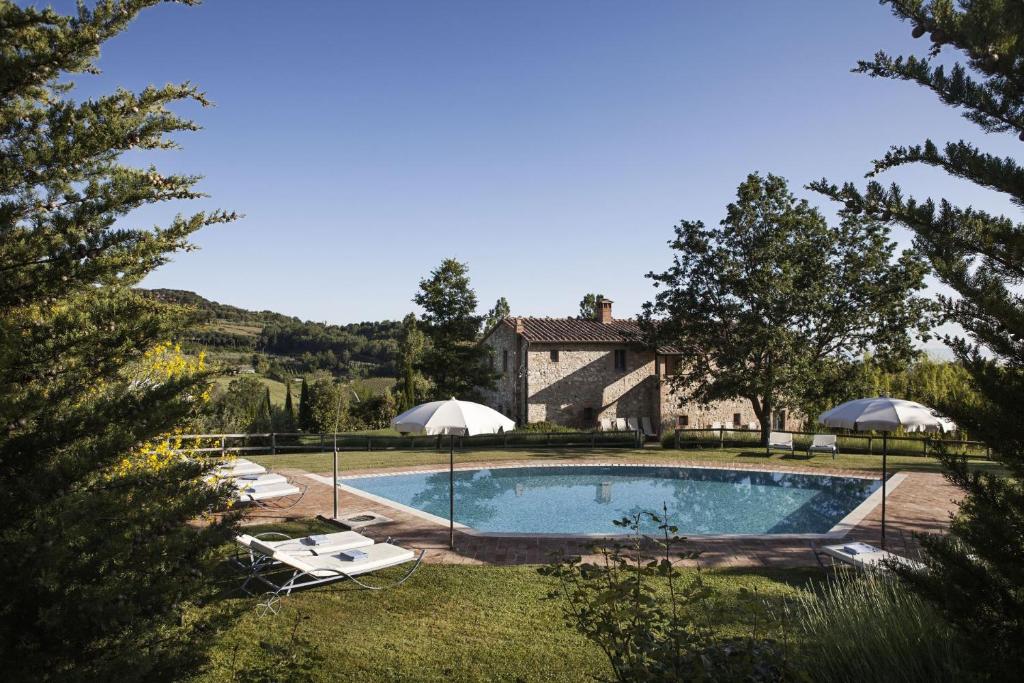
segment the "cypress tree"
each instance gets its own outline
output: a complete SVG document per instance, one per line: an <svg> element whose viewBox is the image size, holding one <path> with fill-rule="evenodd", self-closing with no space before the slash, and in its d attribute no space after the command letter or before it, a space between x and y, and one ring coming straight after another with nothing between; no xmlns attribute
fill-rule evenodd
<svg viewBox="0 0 1024 683"><path fill-rule="evenodd" d="M948 534L923 539L929 571L918 575L902 572L908 584L930 599L960 631L973 659L972 668L994 680L1014 680L1024 668L1024 507L1024 422L1020 412L1024 399L1024 304L1019 287L1024 281L1024 225L1008 217L969 207L905 196L898 186L885 187L873 179L862 192L851 183L841 187L821 181L814 188L844 203L844 212L871 215L912 229L917 247L927 255L938 278L958 296L939 298L949 318L964 330L968 336L945 338L958 359L971 374L981 396L980 406L954 402L937 406L992 448L993 457L1004 465L1008 475L972 472L963 458L942 455L948 479L966 493ZM859 62L855 70L872 76L913 82L933 91L942 102L960 109L965 117L989 133L1010 133L1024 140L1024 16L1020 2L1007 0L953 3L946 0L889 0L894 15L912 24L914 37L931 36L927 56L894 57L879 51L872 60ZM893 148L874 164L873 174L912 164L924 164L1005 195L1017 207L1024 206L1024 169L1011 157L997 157L963 141L939 145L927 138L922 144ZM967 60L948 67L936 59L945 51L956 51Z"/></svg>
<svg viewBox="0 0 1024 683"><path fill-rule="evenodd" d="M415 314L410 313L402 320L402 332L399 342L397 363L399 367L399 377L395 387L398 398L399 411L408 410L417 404L418 398L426 388L426 381L419 369L427 346L427 340L424 334L418 327Z"/></svg>
<svg viewBox="0 0 1024 683"><path fill-rule="evenodd" d="M273 408L270 395L269 387L264 386L264 395L262 399L258 410L256 423L254 426L254 431L261 432L269 431L273 429Z"/></svg>
<svg viewBox="0 0 1024 683"><path fill-rule="evenodd" d="M307 380L304 376L301 384L299 410L298 413L298 426L303 431L310 431L312 427L312 403Z"/></svg>
<svg viewBox="0 0 1024 683"><path fill-rule="evenodd" d="M286 394L283 411L281 429L286 432L292 432L295 428L295 412L293 406L293 402L291 390L291 382L286 382Z"/></svg>
<svg viewBox="0 0 1024 683"><path fill-rule="evenodd" d="M199 528L187 523L226 503L228 490L207 485L208 464L179 457L165 437L186 426L202 401L209 378L200 358L189 358L168 341L182 334L194 320L188 309L168 305L131 289L175 252L189 248L189 236L202 227L232 219L222 212L180 215L158 231L115 225L134 209L158 202L196 198L196 176L164 175L154 167L136 168L121 162L126 150L165 150L197 125L173 112L184 102L208 103L192 85L168 85L74 100L69 76L93 71L101 43L123 31L134 17L156 0L80 3L74 16L0 0L0 548L0 656L5 680L184 680L201 665L210 625L208 613L195 610L196 603L213 594L212 563L230 525L227 521Z"/></svg>

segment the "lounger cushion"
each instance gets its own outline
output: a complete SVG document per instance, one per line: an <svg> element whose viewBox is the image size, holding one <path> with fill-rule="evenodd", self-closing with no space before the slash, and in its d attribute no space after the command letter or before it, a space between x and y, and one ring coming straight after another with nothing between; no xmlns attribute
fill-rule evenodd
<svg viewBox="0 0 1024 683"><path fill-rule="evenodd" d="M314 544L309 536L287 540L271 541L264 543L277 551L306 556L311 555L328 555L349 549L364 548L374 544L373 540L354 531L346 531L321 535L316 538L320 539Z"/></svg>
<svg viewBox="0 0 1024 683"><path fill-rule="evenodd" d="M321 555L310 557L300 557L284 552L274 553L274 559L319 578L326 578L341 573L352 576L368 573L413 560L415 556L414 552L391 544L383 543L360 548L368 554L365 559L353 560L343 559L336 554Z"/></svg>
<svg viewBox="0 0 1024 683"><path fill-rule="evenodd" d="M266 469L258 464L247 461L240 461L226 465L223 465L214 470L214 474L219 477L224 478L252 475L257 475L266 473Z"/></svg>
<svg viewBox="0 0 1024 683"><path fill-rule="evenodd" d="M278 474L261 474L259 475L248 475L256 478L248 479L239 477L234 479L234 483L239 489L260 488L278 484L287 483L287 478Z"/></svg>
<svg viewBox="0 0 1024 683"><path fill-rule="evenodd" d="M822 551L832 557L861 569L884 569L884 561L892 561L914 569L924 569L924 564L877 548L872 551L859 553L855 555L851 554L845 550L845 545L823 546Z"/></svg>
<svg viewBox="0 0 1024 683"><path fill-rule="evenodd" d="M238 499L243 502L256 501L292 495L300 493L300 489L296 486L286 483L273 484L255 488L249 487L238 490Z"/></svg>
<svg viewBox="0 0 1024 683"><path fill-rule="evenodd" d="M265 541L263 541L254 537L248 537L248 547L253 551L267 557L272 557L276 551Z"/></svg>
<svg viewBox="0 0 1024 683"><path fill-rule="evenodd" d="M835 435L816 435L813 439L812 443L808 450L820 450L833 451L837 450L836 444L837 440Z"/></svg>

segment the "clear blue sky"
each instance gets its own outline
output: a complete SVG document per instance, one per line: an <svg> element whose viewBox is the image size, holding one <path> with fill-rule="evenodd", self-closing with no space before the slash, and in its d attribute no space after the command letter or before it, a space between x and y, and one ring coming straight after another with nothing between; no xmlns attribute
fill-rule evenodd
<svg viewBox="0 0 1024 683"><path fill-rule="evenodd" d="M336 323L399 317L410 311L418 280L447 255L467 261L483 310L504 294L517 315L572 315L583 292L598 291L616 300L616 316L634 314L653 291L643 274L667 266L672 226L684 217L716 224L744 175L753 170L783 174L797 193L826 208L828 204L802 187L813 179L857 180L890 145L965 138L1003 155L1020 150L1009 136L985 136L922 88L850 74L849 68L878 49L922 52L927 46L873 0L760 2L273 2L210 0L200 7L162 6L145 12L127 31L106 45L99 62L103 75L78 79L80 96L174 81L193 80L218 104L214 109L185 108L205 129L180 138L185 149L156 156L160 169L199 173L212 201L190 204L238 210L246 218L196 235L201 251L182 255L147 279L145 286L189 289L220 302ZM1001 197L924 168L888 174L912 191L1018 215ZM170 214L166 207L137 215L146 225Z"/></svg>

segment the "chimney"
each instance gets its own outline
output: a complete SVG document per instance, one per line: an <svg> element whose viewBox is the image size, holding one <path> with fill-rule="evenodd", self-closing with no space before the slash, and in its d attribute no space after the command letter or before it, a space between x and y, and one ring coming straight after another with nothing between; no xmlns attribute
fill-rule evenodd
<svg viewBox="0 0 1024 683"><path fill-rule="evenodd" d="M601 297L597 299L596 308L597 321L603 324L609 324L612 320L612 308L613 300Z"/></svg>

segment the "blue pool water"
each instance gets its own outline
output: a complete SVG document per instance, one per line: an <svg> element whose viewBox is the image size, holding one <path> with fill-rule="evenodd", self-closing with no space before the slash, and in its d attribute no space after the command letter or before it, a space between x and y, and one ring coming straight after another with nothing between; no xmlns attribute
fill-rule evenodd
<svg viewBox="0 0 1024 683"><path fill-rule="evenodd" d="M878 481L855 478L747 471L641 466L586 466L582 467L524 467L455 471L455 520L479 531L533 533L623 533L612 521L639 511L659 512L666 503L672 523L679 527L679 534L743 534L826 533L881 485ZM446 519L449 509L449 472L437 472L340 479L346 485Z"/></svg>

